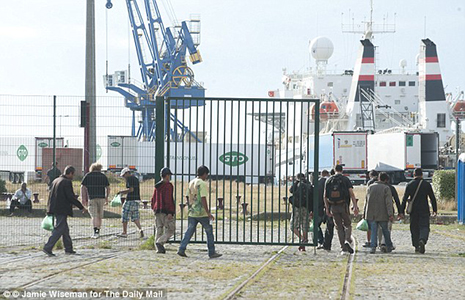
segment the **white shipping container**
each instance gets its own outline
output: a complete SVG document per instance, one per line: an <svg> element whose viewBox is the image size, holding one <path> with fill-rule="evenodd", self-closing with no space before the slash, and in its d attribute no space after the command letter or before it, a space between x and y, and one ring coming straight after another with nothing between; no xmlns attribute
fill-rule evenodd
<svg viewBox="0 0 465 300"><path fill-rule="evenodd" d="M333 132L333 141L334 161L333 165L339 164L344 166L344 170L359 171L365 172L367 169L367 159L368 155L367 144L367 132Z"/></svg>
<svg viewBox="0 0 465 300"><path fill-rule="evenodd" d="M135 169L138 162L138 143L137 138L130 136L108 136L107 153L107 170L118 170L127 167L131 169Z"/></svg>
<svg viewBox="0 0 465 300"><path fill-rule="evenodd" d="M421 133L414 133L400 132L398 133L385 133L369 135L368 138L368 169L374 169L380 171L402 171L408 169L413 169L421 166Z"/></svg>
<svg viewBox="0 0 465 300"><path fill-rule="evenodd" d="M197 168L203 164L209 167L211 177L218 177L237 178L248 183L257 183L266 176L273 177L275 170L275 152L273 146L258 145L224 144L196 143L181 143L171 142L169 149L169 165L173 173L176 173L178 179L188 180L195 177ZM155 175L155 142L138 142L135 137L128 137L108 136L108 170L120 169L124 167L133 167L142 175ZM165 162L168 157L168 146L165 142Z"/></svg>

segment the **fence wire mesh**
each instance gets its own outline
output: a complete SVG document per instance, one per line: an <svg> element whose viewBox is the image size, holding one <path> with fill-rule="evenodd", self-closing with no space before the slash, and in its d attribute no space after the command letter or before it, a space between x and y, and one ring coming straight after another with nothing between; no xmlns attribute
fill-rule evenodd
<svg viewBox="0 0 465 300"><path fill-rule="evenodd" d="M214 98L192 99L181 98L165 101L164 140L164 165L172 168L176 214L176 230L171 242L180 242L187 227L187 183L195 178L197 166L206 165L210 170L208 203L215 217L214 226L215 240L219 243L262 244L297 244L301 242L288 227L294 208L289 202L289 189L297 173L310 174L318 163L315 157L316 129L314 120L319 115L312 108L316 101L307 99L292 100L278 99L236 99ZM49 233L41 228L40 224L45 215L48 196L47 173L53 162L53 135L55 129L56 161L61 172L66 165L73 165L77 171L73 184L75 193L79 194L81 180L86 171L85 160L84 128L80 127L82 96L56 96L55 128L53 124L54 96L34 96L0 95L0 124L2 133L0 137L0 177L6 184L0 195L0 224L4 230L0 231L0 247L19 246L39 246L47 240ZM124 179L118 176L121 169L128 166L141 183L140 219L147 238L154 234L154 215L150 203L157 175L155 133L157 129L154 110L132 112L127 102L121 97L97 97L96 119L97 161L102 164L111 188L109 199L125 187ZM119 240L115 235L121 231L121 207L106 206L100 239L91 239L93 228L90 217L75 210L75 217L69 219L71 234L75 245L86 247L138 247L145 243L133 224L129 225L129 238ZM12 216L9 207L13 196L25 181L32 194L32 212L16 208ZM192 242L204 242L206 238L200 226Z"/></svg>

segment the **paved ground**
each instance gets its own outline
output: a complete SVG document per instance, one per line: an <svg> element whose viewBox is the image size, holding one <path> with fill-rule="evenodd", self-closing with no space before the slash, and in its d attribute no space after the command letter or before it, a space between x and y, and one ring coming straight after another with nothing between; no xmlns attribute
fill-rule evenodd
<svg viewBox="0 0 465 300"><path fill-rule="evenodd" d="M69 257L57 250L58 257L48 258L36 249L28 248L19 249L3 248L0 252L0 291L17 290L72 289L76 291L132 289L145 288L165 288L169 299L222 299L283 247L277 246L258 246L218 245L217 249L225 255L216 261L207 259L206 245L193 245L188 248L188 259L175 255L176 245L170 245L166 255L158 255L153 251L129 250L122 245L118 246L119 240L111 240L93 249L83 245L79 250L80 256ZM425 255L414 254L411 246L408 225L394 225L393 236L397 249L394 253L370 255L364 248L359 247L355 257L350 293L352 299L463 299L465 280L465 226L433 226L430 241ZM315 256L312 249L302 254L294 247L288 247L256 277L243 288L234 298L239 299L340 299L347 266L348 257L338 252L335 238L332 252L319 250ZM364 240L364 233L355 231L355 235L359 243Z"/></svg>

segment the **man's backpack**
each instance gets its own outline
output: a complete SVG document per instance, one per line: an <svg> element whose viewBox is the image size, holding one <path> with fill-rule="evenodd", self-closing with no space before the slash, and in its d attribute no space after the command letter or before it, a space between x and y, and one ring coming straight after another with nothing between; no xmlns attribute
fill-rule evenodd
<svg viewBox="0 0 465 300"><path fill-rule="evenodd" d="M313 194L313 188L311 184L305 181L303 181L295 184L292 189L291 188L293 194L289 199L290 203L296 207L298 208L303 207L307 207L312 204Z"/></svg>
<svg viewBox="0 0 465 300"><path fill-rule="evenodd" d="M329 202L334 203L339 203L344 200L348 200L348 189L345 184L344 182L344 178L342 175L338 174L339 175L331 176L328 180L327 178L326 187L326 196L329 200Z"/></svg>

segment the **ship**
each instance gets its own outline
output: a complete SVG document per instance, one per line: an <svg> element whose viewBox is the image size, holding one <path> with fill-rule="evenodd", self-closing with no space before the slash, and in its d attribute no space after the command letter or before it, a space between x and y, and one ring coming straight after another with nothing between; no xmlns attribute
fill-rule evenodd
<svg viewBox="0 0 465 300"><path fill-rule="evenodd" d="M283 68L282 82L283 86L278 89L267 91L270 98L293 99L320 99L320 136L324 137L339 132L367 132L367 134L401 133L410 134L425 134L425 140L432 141L431 134L437 135L437 151L438 157L437 168L441 168L450 158L452 141L455 135L453 128L458 115L465 115L464 93L462 92L455 96L445 92L439 63L437 46L429 37L419 41L419 52L416 58L416 71L407 70L407 63L405 59L400 60L398 70L377 68L377 61L375 55L379 49L375 46L374 33L395 33L395 24L381 24L376 28L373 19L373 1L371 1L370 19L364 22L357 58L353 69L336 72L327 70L328 62L334 51L334 45L329 38L322 36L312 39L309 44L309 51L315 62L315 66L304 72L289 72ZM284 114L291 123L305 121L305 115ZM298 140L307 134L294 129L287 140ZM359 173L358 179L365 177L368 165L367 160L363 160ZM311 158L306 161L294 163L305 165L305 170L312 171ZM316 107L307 107L305 114L313 118ZM308 125L309 133L314 132L314 122ZM352 27L344 31L354 33L359 32ZM285 145L286 149L293 149L296 145ZM334 156L332 163L340 162ZM439 161L439 153L442 157L442 162ZM269 141L276 144L278 141ZM421 166L419 162L416 167Z"/></svg>

